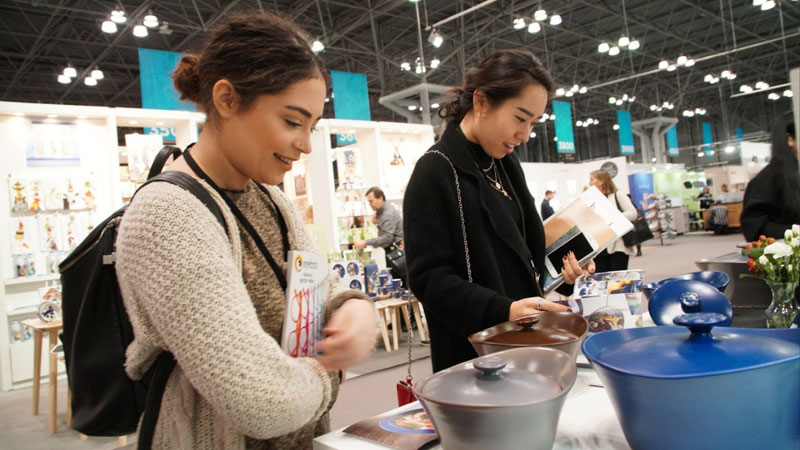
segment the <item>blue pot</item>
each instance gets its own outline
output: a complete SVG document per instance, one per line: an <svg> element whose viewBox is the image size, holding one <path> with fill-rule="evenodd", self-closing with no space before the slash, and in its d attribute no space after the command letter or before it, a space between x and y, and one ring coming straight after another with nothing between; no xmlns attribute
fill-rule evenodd
<svg viewBox="0 0 800 450"><path fill-rule="evenodd" d="M730 277L726 272L707 270L683 274L675 277L666 278L659 281L643 285L641 289L648 300L653 292L660 287L669 282L677 280L686 280L701 281L709 284L717 288L720 292L724 292L730 281Z"/></svg>
<svg viewBox="0 0 800 450"><path fill-rule="evenodd" d="M629 445L635 450L665 450L750 449L797 450L800 446L800 329L770 330L735 328L718 328L711 333L712 327L725 321L726 317L715 313L697 313L678 316L674 323L688 327L650 327L608 331L588 337L582 345L582 350L604 384Z"/></svg>
<svg viewBox="0 0 800 450"><path fill-rule="evenodd" d="M733 318L733 309L727 297L711 285L705 282L689 280L673 280L664 284L655 291L648 302L648 310L653 321L657 325L673 325L673 318L686 313L718 313L724 315L726 320L717 326L729 326Z"/></svg>

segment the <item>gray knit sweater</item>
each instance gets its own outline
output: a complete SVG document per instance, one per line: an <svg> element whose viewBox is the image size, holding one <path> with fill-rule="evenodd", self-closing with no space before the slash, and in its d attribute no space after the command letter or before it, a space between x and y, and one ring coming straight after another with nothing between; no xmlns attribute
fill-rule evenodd
<svg viewBox="0 0 800 450"><path fill-rule="evenodd" d="M116 268L125 304L133 326L135 339L127 350L126 372L134 379L140 379L163 349L173 353L178 363L168 381L154 438L154 448L177 449L310 448L313 437L329 430L328 413L338 390L338 377L326 372L314 358L289 358L279 347L285 303L284 296L276 277L248 234L240 230L232 213L215 191L203 183L219 204L231 232L229 237L208 209L189 192L168 183L153 183L140 190L124 215L116 243ZM281 238L272 202L251 181L245 191L229 194L256 229L275 259L285 268ZM314 250L313 241L288 200L278 188L267 188L287 223L290 249ZM367 298L357 291L346 290L337 277L329 276L327 316L348 298Z"/></svg>

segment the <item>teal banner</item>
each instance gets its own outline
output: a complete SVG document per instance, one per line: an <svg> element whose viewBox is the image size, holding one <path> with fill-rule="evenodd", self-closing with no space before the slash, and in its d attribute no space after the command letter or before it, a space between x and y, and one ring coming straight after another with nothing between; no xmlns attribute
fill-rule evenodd
<svg viewBox="0 0 800 450"><path fill-rule="evenodd" d="M635 152L631 121L631 116L629 111L619 110L617 112L617 122L619 126L619 133L620 153L624 155L633 155Z"/></svg>
<svg viewBox="0 0 800 450"><path fill-rule="evenodd" d="M677 133L676 128L676 124L668 129L666 133L667 151L668 156L679 156L679 149Z"/></svg>
<svg viewBox="0 0 800 450"><path fill-rule="evenodd" d="M330 72L332 86L335 118L342 119L363 120L367 121L371 120L369 101L367 86L367 79L365 74L334 71Z"/></svg>
<svg viewBox="0 0 800 450"><path fill-rule="evenodd" d="M153 109L196 111L196 105L191 102L180 100L180 95L174 87L171 75L183 54L175 52L138 48L142 108ZM152 128L144 127L144 134L159 134L163 136L165 142L174 143L176 139L172 128Z"/></svg>
<svg viewBox="0 0 800 450"><path fill-rule="evenodd" d="M712 149L713 137L712 128L711 124L707 122L702 123L703 142L705 145L705 151L711 151Z"/></svg>
<svg viewBox="0 0 800 450"><path fill-rule="evenodd" d="M571 111L571 104L567 102L553 101L553 112L556 116L555 123L555 129L557 141L557 153L575 153L576 149L573 132L573 127Z"/></svg>

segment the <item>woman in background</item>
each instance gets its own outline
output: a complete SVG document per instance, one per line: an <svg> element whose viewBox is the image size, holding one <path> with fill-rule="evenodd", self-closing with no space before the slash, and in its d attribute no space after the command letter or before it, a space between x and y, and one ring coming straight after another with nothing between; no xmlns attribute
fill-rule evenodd
<svg viewBox="0 0 800 450"><path fill-rule="evenodd" d="M740 220L745 238L749 241L755 241L762 235L779 239L783 238L785 230L800 222L800 172L798 172L798 149L794 124L791 110L780 117L773 128L772 139L772 157L770 163L766 166L748 183L743 200L743 209Z"/></svg>
<svg viewBox="0 0 800 450"><path fill-rule="evenodd" d="M603 170L595 170L590 173L590 179L589 184L595 187L608 198L609 202L623 214L629 221L633 222L637 217L637 211L629 196L620 194L609 174ZM626 246L621 238L613 242L595 258L596 272L604 272L620 270L627 270L630 256L634 254L633 248Z"/></svg>

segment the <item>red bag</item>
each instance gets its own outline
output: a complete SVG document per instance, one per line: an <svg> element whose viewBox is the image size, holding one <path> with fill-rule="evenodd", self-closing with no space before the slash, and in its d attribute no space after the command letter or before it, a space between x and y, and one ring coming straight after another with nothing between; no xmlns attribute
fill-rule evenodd
<svg viewBox="0 0 800 450"><path fill-rule="evenodd" d="M417 399L413 392L413 386L411 376L407 376L406 380L402 380L398 381L396 388L397 390L398 406L403 406L407 404L411 403L417 400Z"/></svg>

